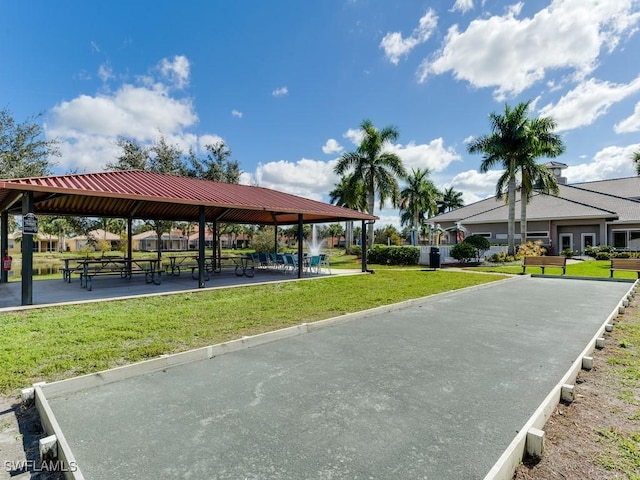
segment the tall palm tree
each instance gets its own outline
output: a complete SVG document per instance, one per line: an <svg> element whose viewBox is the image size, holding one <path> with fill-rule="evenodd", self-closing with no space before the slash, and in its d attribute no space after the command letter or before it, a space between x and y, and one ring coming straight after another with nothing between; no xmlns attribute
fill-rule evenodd
<svg viewBox="0 0 640 480"><path fill-rule="evenodd" d="M444 213L455 209L464 206L464 201L462 198L462 192L456 191L453 187L449 187L443 191L442 196L438 204L438 213Z"/></svg>
<svg viewBox="0 0 640 480"><path fill-rule="evenodd" d="M395 127L389 126L381 130L376 129L370 120L365 119L360 126L363 134L363 139L355 152L344 153L337 162L335 169L336 174L343 176L349 171L353 172L350 182L350 188L355 189L359 181L363 182L367 195L367 212L373 214L374 210L376 193L380 202L380 209L389 198L395 208L399 202L399 191L398 179L405 179L407 175L401 160L397 154L385 151L385 147L390 143L396 141L399 135L398 131ZM368 229L368 246L373 245L374 235L373 224L370 222Z"/></svg>
<svg viewBox="0 0 640 480"><path fill-rule="evenodd" d="M507 193L506 199L508 206L508 254L515 255L515 211L517 175L522 172L522 166L527 164L542 156L556 156L564 151L564 146L560 137L552 132L556 122L549 118L529 119L528 114L531 101L518 104L515 108L505 105L504 114L491 113L490 119L492 133L475 139L468 146L469 153L483 153L483 159L480 166L480 171L484 173L497 164L501 165L504 170L496 185L496 197L500 199ZM525 190L525 198L529 195Z"/></svg>
<svg viewBox="0 0 640 480"><path fill-rule="evenodd" d="M527 219L526 210L534 189L546 194L558 194L559 190L556 178L546 165L537 164L536 159L541 156L556 157L566 151L561 136L552 132L556 127L556 121L549 117L529 119L528 134L530 141L527 152L524 151L519 163L520 172L521 214L520 226L521 234L521 244L526 243L527 231Z"/></svg>
<svg viewBox="0 0 640 480"><path fill-rule="evenodd" d="M429 178L430 170L426 167L424 170L418 169L412 169L412 173L407 178L407 185L400 193L401 198L400 205L400 217L401 225L408 224L419 233L421 224L421 219L425 214L430 217L436 214L438 201L441 195L437 188Z"/></svg>
<svg viewBox="0 0 640 480"><path fill-rule="evenodd" d="M364 212L367 208L367 199L362 181L355 182L355 189L352 185L352 173L341 178L340 183L334 185L334 189L329 194L330 202L343 207ZM349 251L353 240L353 221L346 222L345 244L345 248L347 252Z"/></svg>
<svg viewBox="0 0 640 480"><path fill-rule="evenodd" d="M632 159L635 165L637 173L640 177L640 149L632 154Z"/></svg>

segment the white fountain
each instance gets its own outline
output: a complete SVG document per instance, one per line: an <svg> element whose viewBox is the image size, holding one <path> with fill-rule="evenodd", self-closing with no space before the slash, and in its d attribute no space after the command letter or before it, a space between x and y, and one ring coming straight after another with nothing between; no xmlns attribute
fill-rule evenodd
<svg viewBox="0 0 640 480"><path fill-rule="evenodd" d="M326 242L326 239L322 239L318 243L316 227L316 224L312 224L312 236L311 243L307 242L306 241L306 245L309 255L316 256L320 254L323 246Z"/></svg>

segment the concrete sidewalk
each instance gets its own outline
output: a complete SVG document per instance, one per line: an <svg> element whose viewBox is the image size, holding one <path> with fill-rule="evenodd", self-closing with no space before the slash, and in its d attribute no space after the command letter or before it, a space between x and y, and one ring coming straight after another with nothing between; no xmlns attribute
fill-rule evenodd
<svg viewBox="0 0 640 480"><path fill-rule="evenodd" d="M49 403L84 476L89 479L205 478L210 479L483 479L520 429L573 363L608 316L633 285L627 283L548 278L518 278L413 302L411 306L344 322L309 333L92 388L48 397Z"/></svg>

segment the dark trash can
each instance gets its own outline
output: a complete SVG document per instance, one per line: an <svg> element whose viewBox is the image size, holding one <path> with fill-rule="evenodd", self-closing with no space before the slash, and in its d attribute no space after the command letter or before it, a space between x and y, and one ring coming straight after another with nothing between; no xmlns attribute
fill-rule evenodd
<svg viewBox="0 0 640 480"><path fill-rule="evenodd" d="M430 249L429 260L429 264L431 268L440 268L440 252L439 248L435 247L431 247Z"/></svg>

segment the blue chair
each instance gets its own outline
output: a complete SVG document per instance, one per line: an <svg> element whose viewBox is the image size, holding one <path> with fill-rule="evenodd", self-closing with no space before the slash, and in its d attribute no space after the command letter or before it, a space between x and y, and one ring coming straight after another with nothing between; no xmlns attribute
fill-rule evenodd
<svg viewBox="0 0 640 480"><path fill-rule="evenodd" d="M309 257L305 263L305 269L311 274L315 273L316 274L320 274L320 256L318 255L314 255L310 257Z"/></svg>

